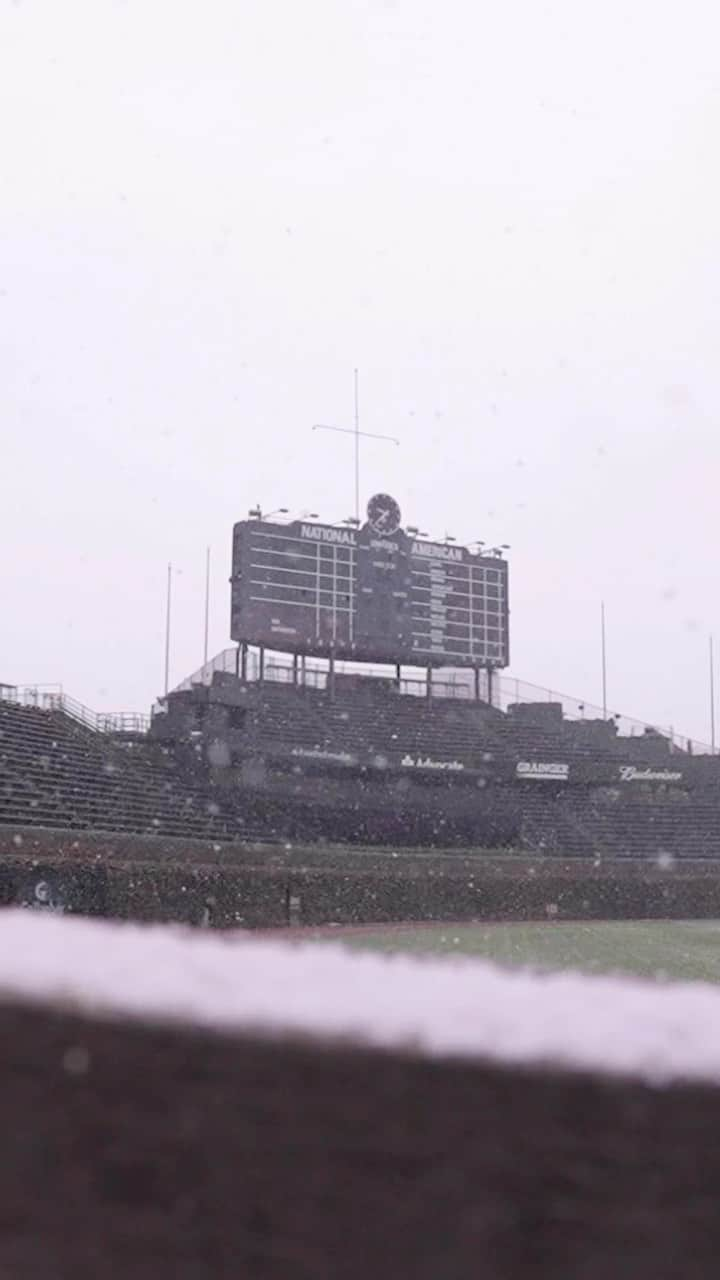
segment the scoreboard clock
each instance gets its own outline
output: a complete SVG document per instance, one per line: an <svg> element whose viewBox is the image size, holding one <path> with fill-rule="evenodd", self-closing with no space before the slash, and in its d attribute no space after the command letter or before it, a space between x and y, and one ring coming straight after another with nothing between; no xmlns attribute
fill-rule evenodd
<svg viewBox="0 0 720 1280"><path fill-rule="evenodd" d="M395 499L385 494L378 494L370 499L367 509L367 518L370 528L374 533L392 535L400 529L401 516L400 507Z"/></svg>
<svg viewBox="0 0 720 1280"><path fill-rule="evenodd" d="M368 502L366 523L361 528L294 521L285 525L253 519L236 524L233 533L231 633L233 640L287 651L360 660L455 666L507 666L509 659L508 626L508 566L504 560L472 552L467 548L413 537L402 528L400 507L392 496L378 493Z"/></svg>

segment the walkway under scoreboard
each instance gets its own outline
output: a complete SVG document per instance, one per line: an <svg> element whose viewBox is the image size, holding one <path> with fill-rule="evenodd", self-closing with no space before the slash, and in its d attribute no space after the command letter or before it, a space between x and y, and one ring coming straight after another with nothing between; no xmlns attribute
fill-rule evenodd
<svg viewBox="0 0 720 1280"><path fill-rule="evenodd" d="M508 626L508 567L503 558L471 552L467 547L415 538L401 527L399 506L389 495L376 495L368 504L367 521L360 529L298 520L284 525L256 519L236 523L233 533L231 632L233 640L278 650L367 661L456 666L507 666L509 659Z"/></svg>

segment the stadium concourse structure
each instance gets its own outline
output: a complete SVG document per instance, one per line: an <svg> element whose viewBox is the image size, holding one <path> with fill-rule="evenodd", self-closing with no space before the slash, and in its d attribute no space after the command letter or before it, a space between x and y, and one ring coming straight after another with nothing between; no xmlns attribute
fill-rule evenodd
<svg viewBox="0 0 720 1280"><path fill-rule="evenodd" d="M128 714L97 716L58 689L0 687L1 821L56 828L246 842L333 841L351 845L497 849L562 855L635 854L720 855L720 834L714 821L716 800L720 807L720 762L717 757L680 750L671 739L648 727L642 735L620 735L615 721L566 719L559 701L514 703L504 712L484 701L458 696L458 686L438 684L431 698L419 697L413 681L337 672L331 691L317 667L305 673L308 683L293 683L288 665L266 663L262 679L252 662L244 679L218 667L217 660L157 703L150 718Z"/></svg>
<svg viewBox="0 0 720 1280"><path fill-rule="evenodd" d="M707 886L720 856L720 766L717 758L645 725L638 734L577 704L573 720L560 699L524 700L519 686L499 674L509 661L508 569L502 550L430 542L414 527L401 528L398 503L385 493L369 501L366 524L349 527L263 520L259 509L233 529L230 633L236 645L158 701L151 717L94 715L58 690L0 687L0 900L50 908L220 925L618 913L667 914L671 891L678 910L720 910ZM695 879L692 903L682 887L694 866L702 871Z"/></svg>
<svg viewBox="0 0 720 1280"><path fill-rule="evenodd" d="M431 699L391 678L335 672L334 688L322 687L322 671L306 671L307 684L292 683L292 667L266 661L262 677L251 661L244 677L211 667L161 700L148 724L142 717L95 717L59 690L3 688L0 707L0 901L95 914L182 920L198 924L264 926L327 921L673 913L668 892L685 883L676 910L691 914L720 911L710 889L720 854L720 765L716 757L683 751L661 733L619 734L615 722L566 719L559 702L517 703L505 711L437 684ZM697 895L688 900L686 886L700 867Z"/></svg>
<svg viewBox="0 0 720 1280"><path fill-rule="evenodd" d="M678 855L720 855L715 803L720 766L716 757L688 753L656 730L630 736L619 734L615 721L566 719L560 702L515 703L504 712L468 691L468 685L437 682L428 689L412 679L336 671L331 685L328 671L258 661L242 676L208 666L200 679L170 693L157 707L147 735L155 767L170 767L179 778L196 779L199 765L222 813L242 795L256 828L272 815L272 835L295 840L332 840L351 844L498 849L573 856L608 853L654 855L659 847ZM694 816L688 831L688 804Z"/></svg>

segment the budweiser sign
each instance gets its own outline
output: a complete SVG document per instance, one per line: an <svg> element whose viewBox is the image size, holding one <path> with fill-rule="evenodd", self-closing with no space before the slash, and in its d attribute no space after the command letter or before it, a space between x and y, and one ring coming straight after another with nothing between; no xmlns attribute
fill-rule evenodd
<svg viewBox="0 0 720 1280"><path fill-rule="evenodd" d="M660 782L678 782L682 780L683 775L681 771L666 769L640 768L630 765L620 767L619 775L621 781Z"/></svg>

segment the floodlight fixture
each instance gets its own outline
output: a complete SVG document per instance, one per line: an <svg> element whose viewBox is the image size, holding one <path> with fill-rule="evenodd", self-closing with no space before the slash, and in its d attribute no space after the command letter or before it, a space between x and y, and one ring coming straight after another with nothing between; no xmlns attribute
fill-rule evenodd
<svg viewBox="0 0 720 1280"><path fill-rule="evenodd" d="M263 512L259 503L253 508L249 509L248 516L251 518L259 520L267 520L278 514L288 514L289 509L284 507L276 509L268 513L263 513Z"/></svg>

